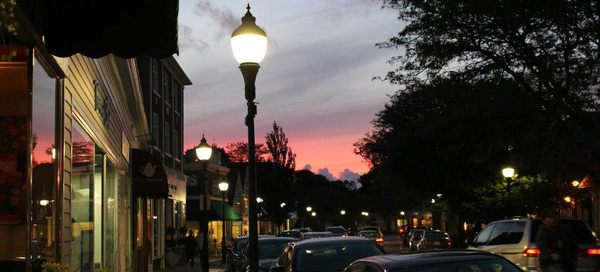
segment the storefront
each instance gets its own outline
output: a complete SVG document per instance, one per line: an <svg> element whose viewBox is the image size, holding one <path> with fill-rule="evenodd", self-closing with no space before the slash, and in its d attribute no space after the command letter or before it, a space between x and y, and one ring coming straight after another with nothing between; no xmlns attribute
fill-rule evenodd
<svg viewBox="0 0 600 272"><path fill-rule="evenodd" d="M0 266L10 271L39 271L42 262L58 262L78 271L91 271L102 268L111 271L131 271L131 188L129 159L130 145L137 145L131 111L136 110L124 106L135 96L122 94L133 90L122 90L125 82L107 79L129 80L129 71L120 70L114 65L128 61L112 57L93 60L79 55L64 59L58 59L34 47L32 53L21 60L0 63L0 163L0 237L4 238L0 246Z"/></svg>

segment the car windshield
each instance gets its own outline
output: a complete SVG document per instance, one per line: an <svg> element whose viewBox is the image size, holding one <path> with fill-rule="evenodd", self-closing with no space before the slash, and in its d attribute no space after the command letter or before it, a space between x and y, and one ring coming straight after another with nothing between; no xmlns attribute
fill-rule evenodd
<svg viewBox="0 0 600 272"><path fill-rule="evenodd" d="M379 233L377 232L362 232L361 231L360 236L367 238L375 238L379 236Z"/></svg>
<svg viewBox="0 0 600 272"><path fill-rule="evenodd" d="M425 239L434 240L440 240L445 239L449 236L446 233L442 232L426 232L425 235Z"/></svg>
<svg viewBox="0 0 600 272"><path fill-rule="evenodd" d="M331 232L335 234L343 233L346 231L342 228L326 228L325 231Z"/></svg>
<svg viewBox="0 0 600 272"><path fill-rule="evenodd" d="M259 243L258 248L259 246L258 255L259 259L272 259L276 258L280 254L283 249L289 242L288 240L272 240L270 241L259 241Z"/></svg>
<svg viewBox="0 0 600 272"><path fill-rule="evenodd" d="M391 272L445 272L449 271L456 272L480 272L484 271L497 272L522 272L519 268L504 259L490 259L488 260L464 261L442 263L428 264L426 262L421 266L406 268L400 268L389 270Z"/></svg>
<svg viewBox="0 0 600 272"><path fill-rule="evenodd" d="M383 254L383 251L372 242L365 243L338 244L317 245L313 247L300 249L297 253L296 260L293 271L314 272L343 271L345 267L355 260L366 257Z"/></svg>

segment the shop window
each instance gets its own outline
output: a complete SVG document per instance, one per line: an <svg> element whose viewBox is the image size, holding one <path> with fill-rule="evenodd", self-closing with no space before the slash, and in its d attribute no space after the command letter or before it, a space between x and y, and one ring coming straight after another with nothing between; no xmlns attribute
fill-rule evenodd
<svg viewBox="0 0 600 272"><path fill-rule="evenodd" d="M106 160L105 167L106 165L105 172L104 189L103 198L103 216L104 220L103 224L104 226L103 235L104 239L103 249L104 253L103 260L103 267L108 268L114 268L114 266L118 257L116 248L118 235L117 222L118 211L117 208L117 170L110 160Z"/></svg>
<svg viewBox="0 0 600 272"><path fill-rule="evenodd" d="M48 76L44 69L39 62L35 62L33 68L33 86L32 111L33 115L32 122L33 143L32 166L32 187L31 242L31 255L34 259L39 257L54 260L55 226L55 216L56 212L55 191L56 170L55 161L57 155L55 135L56 80Z"/></svg>
<svg viewBox="0 0 600 272"><path fill-rule="evenodd" d="M93 271L94 267L94 234L95 220L94 216L95 186L96 184L94 174L95 144L88 135L77 122L73 122L72 145L71 207L72 235L73 239L71 243L71 268L75 271Z"/></svg>

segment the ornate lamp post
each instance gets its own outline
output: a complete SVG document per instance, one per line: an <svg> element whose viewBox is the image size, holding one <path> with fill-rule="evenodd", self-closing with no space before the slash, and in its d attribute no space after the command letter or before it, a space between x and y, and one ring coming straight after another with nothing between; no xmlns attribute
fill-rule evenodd
<svg viewBox="0 0 600 272"><path fill-rule="evenodd" d="M222 263L224 264L226 261L226 248L225 243L226 245L225 232L225 219L226 221L225 214L225 198L229 185L226 181L221 181L218 185L220 192L221 190L222 196L222 203L223 201L222 210L223 221L222 226L222 245L221 249L222 253Z"/></svg>
<svg viewBox="0 0 600 272"><path fill-rule="evenodd" d="M507 203L506 207L508 207L510 206L511 198L511 190L512 180L515 174L515 169L511 167L506 167L502 169L502 174L506 180L507 184Z"/></svg>
<svg viewBox="0 0 600 272"><path fill-rule="evenodd" d="M208 227L209 196L210 192L210 188L208 182L208 178L207 171L208 161L212 154L212 148L207 142L203 134L200 144L195 149L197 157L200 161L202 165L203 171L203 178L204 186L201 201L202 214L201 215L201 226L203 234L203 248L202 252L201 261L202 268L204 272L209 272L209 259L208 250L209 246Z"/></svg>
<svg viewBox="0 0 600 272"><path fill-rule="evenodd" d="M255 24L255 19L250 12L250 6L248 5L246 14L242 19L242 24L232 32L231 43L234 56L240 65L239 67L243 75L245 86L245 98L247 101L248 112L245 122L248 129L248 157L249 199L256 199L256 171L255 150L254 127L254 118L257 113L256 103L254 102L255 96L255 81L257 73L260 67L259 64L266 54L267 42L267 38L265 32ZM249 250L249 267L251 272L258 272L258 252L257 211L256 201L249 201L249 238L248 242Z"/></svg>

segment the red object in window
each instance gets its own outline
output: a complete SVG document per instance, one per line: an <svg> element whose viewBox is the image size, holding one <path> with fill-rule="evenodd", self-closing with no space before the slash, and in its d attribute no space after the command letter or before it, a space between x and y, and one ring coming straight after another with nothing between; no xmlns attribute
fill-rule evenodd
<svg viewBox="0 0 600 272"><path fill-rule="evenodd" d="M536 257L540 255L540 250L538 248L534 248L528 247L523 251L523 255L527 257Z"/></svg>

